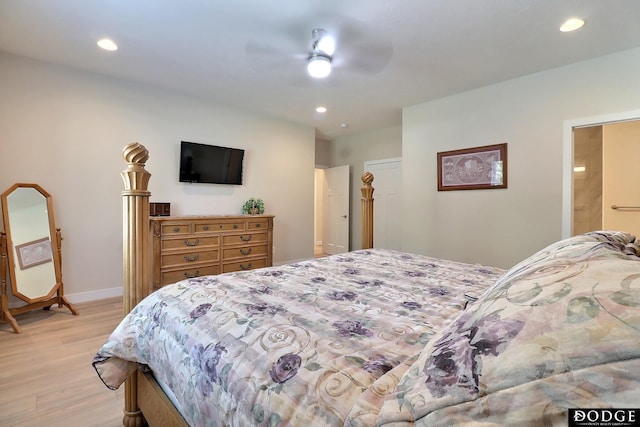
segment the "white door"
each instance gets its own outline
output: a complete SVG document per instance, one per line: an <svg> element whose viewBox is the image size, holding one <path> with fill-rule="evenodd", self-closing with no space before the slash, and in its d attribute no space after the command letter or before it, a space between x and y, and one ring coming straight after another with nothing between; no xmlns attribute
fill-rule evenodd
<svg viewBox="0 0 640 427"><path fill-rule="evenodd" d="M373 239L374 247L379 248L401 250L402 243L401 240L401 207L402 169L401 159L396 158L374 161L367 161L364 165L364 170L372 173L374 177L372 185L374 189L373 197L374 199L374 234Z"/></svg>
<svg viewBox="0 0 640 427"><path fill-rule="evenodd" d="M347 252L349 249L349 211L350 204L349 183L349 165L339 167L324 169L323 208L323 236L322 240L323 252L330 255Z"/></svg>

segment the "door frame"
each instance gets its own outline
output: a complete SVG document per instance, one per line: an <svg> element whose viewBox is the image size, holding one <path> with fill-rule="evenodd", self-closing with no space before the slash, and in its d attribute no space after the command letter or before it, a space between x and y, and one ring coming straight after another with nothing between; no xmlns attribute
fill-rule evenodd
<svg viewBox="0 0 640 427"><path fill-rule="evenodd" d="M562 227L561 238L564 239L571 236L573 216L573 162L574 158L573 141L573 129L577 128L603 125L621 122L640 120L640 110L633 110L631 111L607 114L567 120L563 120L563 148L562 193Z"/></svg>

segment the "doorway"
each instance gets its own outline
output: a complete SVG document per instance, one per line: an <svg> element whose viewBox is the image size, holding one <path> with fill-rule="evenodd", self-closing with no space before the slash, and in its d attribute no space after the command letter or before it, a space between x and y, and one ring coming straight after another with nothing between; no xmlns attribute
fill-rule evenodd
<svg viewBox="0 0 640 427"><path fill-rule="evenodd" d="M612 125L638 121L637 125L640 129L640 110L573 120L564 122L563 143L563 186L562 209L562 239L585 231L585 227L593 229L598 228L626 229L631 232L640 233L640 225L637 219L625 223L629 218L629 212L612 208L611 198L631 197L617 194L614 189L631 187L627 178L616 176L615 170L632 169L607 166L607 162L616 162L615 158L621 154L613 154L600 143L600 148L594 148L601 132L605 134L602 138L607 138L607 134L616 135L610 130L616 128ZM604 150L600 158L604 159L600 178L586 184L587 166L593 175L598 175L596 162L592 159L585 162L585 149L576 145L577 139L586 138L593 152L586 157L598 158L597 150ZM585 186L593 188L601 185L601 197L580 195L576 196L576 190L583 191ZM622 157L628 160L630 144L623 148ZM613 184L610 179L621 180L622 184ZM631 206L640 205L639 199ZM636 232L630 224L635 224ZM636 141L632 146L639 146ZM634 216L638 217L639 209ZM622 218L622 223L618 222Z"/></svg>
<svg viewBox="0 0 640 427"><path fill-rule="evenodd" d="M314 257L343 253L349 251L350 221L349 215L350 209L350 169L349 165L330 168L315 168L315 196L314 219Z"/></svg>

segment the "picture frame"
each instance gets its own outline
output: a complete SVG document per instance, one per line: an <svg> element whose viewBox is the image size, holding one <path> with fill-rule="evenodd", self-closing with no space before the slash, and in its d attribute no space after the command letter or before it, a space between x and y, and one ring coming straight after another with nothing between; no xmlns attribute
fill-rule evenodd
<svg viewBox="0 0 640 427"><path fill-rule="evenodd" d="M507 188L507 143L496 144L442 152L437 152L438 191L463 190L494 189Z"/></svg>
<svg viewBox="0 0 640 427"><path fill-rule="evenodd" d="M53 258L51 240L47 237L39 239L15 246L16 253L20 269L22 270L46 263L51 262Z"/></svg>

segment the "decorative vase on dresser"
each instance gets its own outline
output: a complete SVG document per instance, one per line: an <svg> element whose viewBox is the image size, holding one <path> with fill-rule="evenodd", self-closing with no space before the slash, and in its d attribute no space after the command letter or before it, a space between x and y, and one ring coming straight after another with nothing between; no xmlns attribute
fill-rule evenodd
<svg viewBox="0 0 640 427"><path fill-rule="evenodd" d="M273 242L273 215L241 215L235 216L217 215L213 216L156 217L150 218L150 234L152 241L152 285L154 290L166 285L189 278L272 266Z"/></svg>

